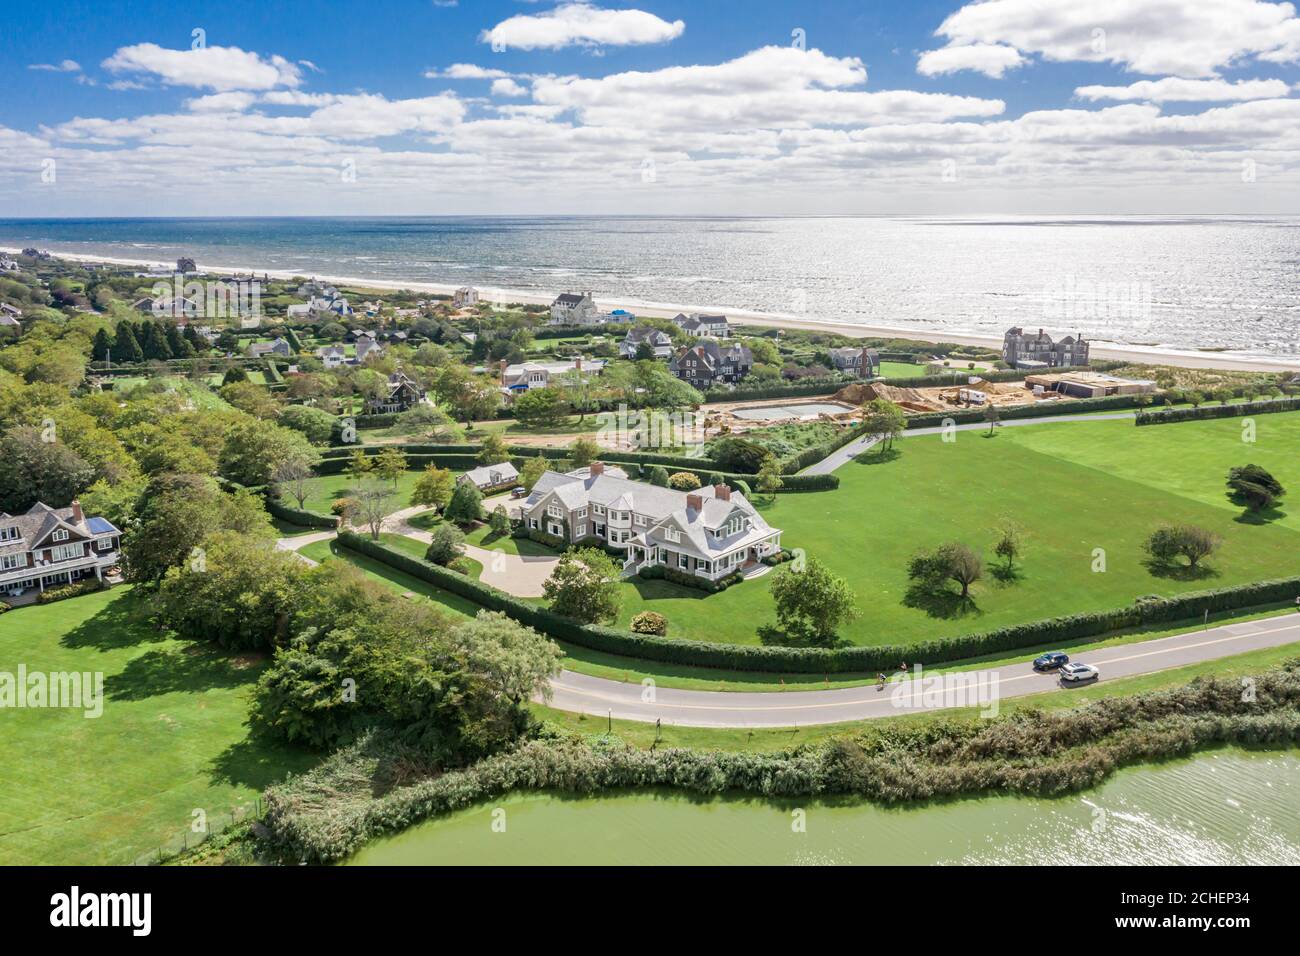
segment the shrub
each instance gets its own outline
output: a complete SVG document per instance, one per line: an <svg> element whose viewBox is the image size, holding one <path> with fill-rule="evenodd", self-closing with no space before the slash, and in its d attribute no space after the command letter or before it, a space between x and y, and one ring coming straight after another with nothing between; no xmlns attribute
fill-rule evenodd
<svg viewBox="0 0 1300 956"><path fill-rule="evenodd" d="M1172 408L1156 411L1142 411L1137 414L1136 424L1142 426L1231 417L1240 417L1300 410L1300 398L1285 398L1278 399L1193 408Z"/></svg>
<svg viewBox="0 0 1300 956"><path fill-rule="evenodd" d="M447 565L463 555L465 550L464 535L456 526L447 522L440 522L431 533L431 540L426 551L425 559L433 564Z"/></svg>
<svg viewBox="0 0 1300 956"><path fill-rule="evenodd" d="M667 634L668 626L668 620L664 615L651 611L643 611L634 616L631 622L631 630L637 633L663 636Z"/></svg>
<svg viewBox="0 0 1300 956"><path fill-rule="evenodd" d="M107 589L108 585L96 578L89 578L75 583L47 589L38 595L36 600L38 604L46 604L68 598L75 597Z"/></svg>
<svg viewBox="0 0 1300 956"><path fill-rule="evenodd" d="M669 477L669 486L677 490L686 491L695 490L701 488L701 482L698 476L691 472L676 472Z"/></svg>

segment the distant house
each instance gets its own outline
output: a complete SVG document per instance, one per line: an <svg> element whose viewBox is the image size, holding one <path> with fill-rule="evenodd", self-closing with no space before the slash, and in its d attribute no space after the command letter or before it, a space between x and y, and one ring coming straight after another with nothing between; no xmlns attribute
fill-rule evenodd
<svg viewBox="0 0 1300 956"><path fill-rule="evenodd" d="M405 411L424 401L426 392L403 372L399 371L390 376L386 394L380 398L367 400L366 409L367 414L391 414Z"/></svg>
<svg viewBox="0 0 1300 956"><path fill-rule="evenodd" d="M3 324L14 325L20 324L16 321L22 318L23 314L21 309L9 303L0 303L0 317L6 320Z"/></svg>
<svg viewBox="0 0 1300 956"><path fill-rule="evenodd" d="M522 391L535 388L543 388L549 385L562 383L565 375L576 372L586 372L596 376L602 372L606 364L604 360L577 358L567 361L545 362L526 362L515 365L502 364L500 380L503 391Z"/></svg>
<svg viewBox="0 0 1300 956"><path fill-rule="evenodd" d="M176 272L183 274L198 272L196 263L194 259L189 257L182 257L177 259L176 264Z"/></svg>
<svg viewBox="0 0 1300 956"><path fill-rule="evenodd" d="M597 324L629 324L635 322L636 316L632 313L623 309L615 309L608 313L599 313L597 317Z"/></svg>
<svg viewBox="0 0 1300 956"><path fill-rule="evenodd" d="M344 365L347 361L345 349L340 346L329 346L317 350L316 354L326 369L335 369Z"/></svg>
<svg viewBox="0 0 1300 956"><path fill-rule="evenodd" d="M0 271L17 271L20 269L18 262L7 255L0 255Z"/></svg>
<svg viewBox="0 0 1300 956"><path fill-rule="evenodd" d="M372 338L366 337L358 339L355 347L356 355L356 361L359 363L363 362L369 357L373 357L377 358L383 355L385 348Z"/></svg>
<svg viewBox="0 0 1300 956"><path fill-rule="evenodd" d="M575 293L565 293L558 296L552 303L550 325L588 326L599 324L597 321L598 311L592 295L588 292L580 295Z"/></svg>
<svg viewBox="0 0 1300 956"><path fill-rule="evenodd" d="M1088 365L1090 346L1082 337L1067 336L1056 342L1040 328L1036 334L1026 334L1021 327L1013 327L1005 333L1002 353L1003 361L1013 369L1036 369Z"/></svg>
<svg viewBox="0 0 1300 956"><path fill-rule="evenodd" d="M749 372L753 365L753 354L748 348L738 344L720 345L715 339L702 339L695 345L681 350L670 363L670 371L680 379L703 391L720 384L735 384L742 380Z"/></svg>
<svg viewBox="0 0 1300 956"><path fill-rule="evenodd" d="M132 309L159 318L174 318L182 322L202 316L204 311L197 300L183 297L176 298L167 295L159 297L144 297L132 303Z"/></svg>
<svg viewBox="0 0 1300 956"><path fill-rule="evenodd" d="M730 329L726 316L713 314L693 313L689 316L680 313L671 320L685 332L694 337L705 337L726 338L730 337Z"/></svg>
<svg viewBox="0 0 1300 956"><path fill-rule="evenodd" d="M519 473L513 464L507 462L498 464L488 465L469 470L460 476L457 480L473 483L481 491L491 491L517 485L519 478Z"/></svg>
<svg viewBox="0 0 1300 956"><path fill-rule="evenodd" d="M292 353L292 349L288 341L280 336L269 342L253 342L248 347L247 352L250 357L259 358L273 354L288 358Z"/></svg>
<svg viewBox="0 0 1300 956"><path fill-rule="evenodd" d="M477 305L479 301L479 294L476 288L469 287L461 287L454 292L452 303L454 308L460 308L471 307Z"/></svg>
<svg viewBox="0 0 1300 956"><path fill-rule="evenodd" d="M308 303L308 313L312 318L323 319L331 319L335 317L349 317L353 315L353 311L346 298L339 295L331 289L328 293L312 297Z"/></svg>
<svg viewBox="0 0 1300 956"><path fill-rule="evenodd" d="M74 500L68 508L55 509L39 502L19 516L0 512L0 589L15 597L32 588L44 591L47 587L69 583L91 577L102 579L105 572L119 563L120 531L104 517L85 517L79 502Z"/></svg>
<svg viewBox="0 0 1300 956"><path fill-rule="evenodd" d="M310 304L292 304L286 307L286 320L290 322L304 322L309 320L311 316L311 308Z"/></svg>
<svg viewBox="0 0 1300 956"><path fill-rule="evenodd" d="M846 347L842 348L833 348L828 351L836 371L852 373L860 377L873 377L879 374L880 360L877 350L869 348Z"/></svg>
<svg viewBox="0 0 1300 956"><path fill-rule="evenodd" d="M627 359L634 359L641 345L645 344L651 349L656 359L667 358L672 355L673 347L672 338L666 333L656 328L639 328L630 330L620 344L619 349L620 356Z"/></svg>

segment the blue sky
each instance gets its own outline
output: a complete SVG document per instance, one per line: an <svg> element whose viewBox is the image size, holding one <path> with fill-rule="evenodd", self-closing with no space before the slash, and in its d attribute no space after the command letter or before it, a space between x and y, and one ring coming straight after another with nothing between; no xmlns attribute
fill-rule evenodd
<svg viewBox="0 0 1300 956"><path fill-rule="evenodd" d="M1257 0L1096 0L1088 4L1016 0L962 2L650 2L557 4L514 0L373 0L367 3L11 3L0 42L6 96L0 103L0 216L561 212L1298 212L1300 24L1291 5Z"/></svg>

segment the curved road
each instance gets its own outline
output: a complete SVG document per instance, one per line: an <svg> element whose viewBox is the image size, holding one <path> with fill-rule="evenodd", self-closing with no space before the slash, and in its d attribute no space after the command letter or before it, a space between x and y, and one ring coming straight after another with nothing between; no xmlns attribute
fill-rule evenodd
<svg viewBox="0 0 1300 956"><path fill-rule="evenodd" d="M882 691L871 685L834 690L787 692L720 692L649 688L565 671L552 681L552 708L622 719L687 726L744 728L805 726L901 715L916 710L935 710L958 706L984 706L990 701L1060 689L1055 675L1034 673L1027 660L991 670L958 672L972 676L965 698L899 703L893 682ZM1169 637L1082 653L1077 660L1099 667L1102 680L1138 675L1300 641L1300 614L1236 623ZM919 687L929 689L929 679L924 676Z"/></svg>

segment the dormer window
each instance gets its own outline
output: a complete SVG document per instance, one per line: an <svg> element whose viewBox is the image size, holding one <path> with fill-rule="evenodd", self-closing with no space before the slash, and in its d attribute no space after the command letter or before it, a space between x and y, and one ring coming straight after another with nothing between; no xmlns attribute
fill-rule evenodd
<svg viewBox="0 0 1300 956"><path fill-rule="evenodd" d="M59 542L67 540L70 536L68 531L64 529L57 529L52 535L51 540L55 542Z"/></svg>
<svg viewBox="0 0 1300 956"><path fill-rule="evenodd" d="M11 541L20 539L23 536L19 526L12 526L0 527L0 541Z"/></svg>
<svg viewBox="0 0 1300 956"><path fill-rule="evenodd" d="M665 528L665 535L668 541L676 543L681 541L681 536L679 530L672 527Z"/></svg>

